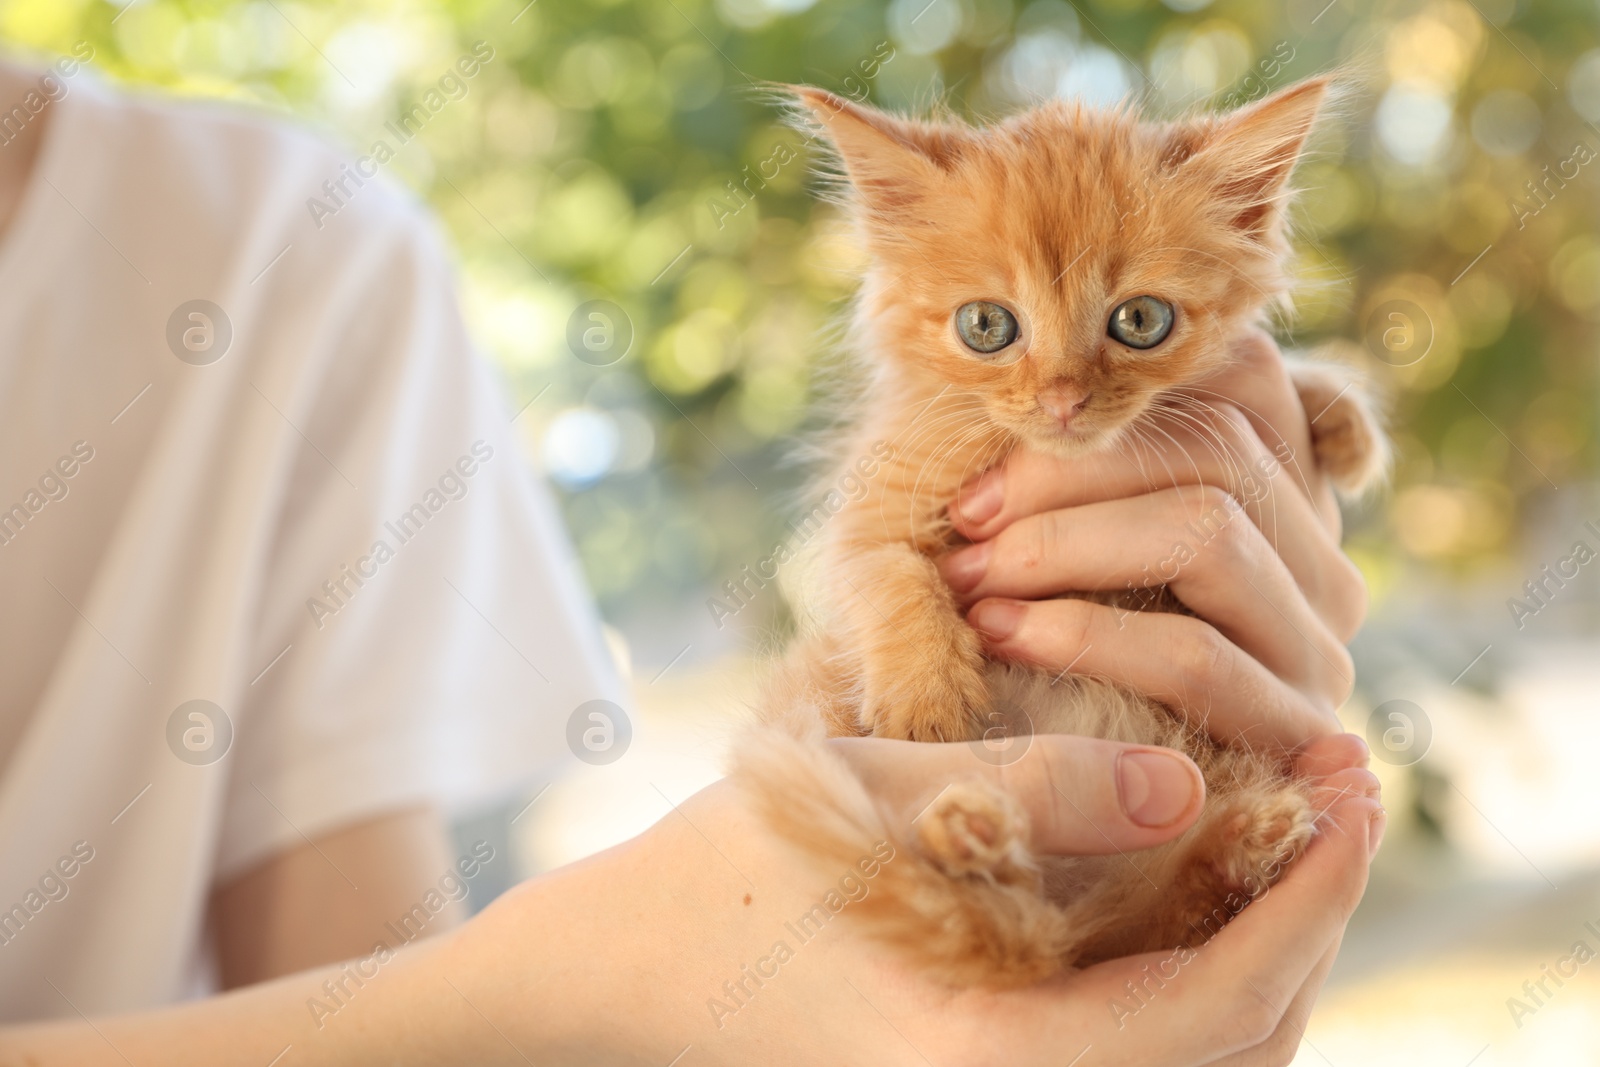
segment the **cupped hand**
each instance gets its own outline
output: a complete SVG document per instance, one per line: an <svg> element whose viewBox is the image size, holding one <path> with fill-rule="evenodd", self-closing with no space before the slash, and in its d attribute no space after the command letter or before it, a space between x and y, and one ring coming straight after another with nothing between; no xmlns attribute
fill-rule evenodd
<svg viewBox="0 0 1600 1067"><path fill-rule="evenodd" d="M950 511L955 528L974 543L944 556L939 567L993 656L1109 678L1179 710L1225 739L1243 735L1292 748L1338 729L1335 712L1351 692L1354 671L1344 644L1359 626L1366 607L1361 575L1338 548L1339 516L1330 491L1311 459L1307 420L1271 339L1254 333L1240 342L1239 360L1168 414L1153 419L1119 449L1070 460L1024 449L968 486ZM1164 584L1194 615L1137 611L1058 596L1072 592L1115 591L1137 600Z"/></svg>
<svg viewBox="0 0 1600 1067"><path fill-rule="evenodd" d="M1288 1060L1361 892L1383 826L1376 779L1364 769L1365 747L1353 736L1314 741L1299 756L1301 770L1319 781L1319 834L1282 880L1203 945L1110 961L1023 990L952 989L919 972L867 936L846 905L818 929L796 925L850 874L856 891L872 892L872 878L821 868L767 831L748 796L730 782L719 783L680 803L640 839L511 891L469 924L438 959L440 997L473 1040L460 1051L480 1063L742 1065L1037 1065L1088 1065L1280 1064ZM1086 738L1040 734L1017 762L996 768L965 747L860 738L832 742L904 827L940 788L962 775L991 775L1005 782L1029 812L1034 848L1060 854L1109 854L1147 847L1180 834L1194 820L1204 788L1192 763L1163 749L1129 773L1127 759L1153 750Z"/></svg>

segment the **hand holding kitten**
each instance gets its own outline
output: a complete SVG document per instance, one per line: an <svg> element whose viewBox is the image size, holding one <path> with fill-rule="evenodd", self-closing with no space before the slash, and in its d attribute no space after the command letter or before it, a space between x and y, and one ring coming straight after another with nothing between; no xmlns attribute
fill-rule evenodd
<svg viewBox="0 0 1600 1067"><path fill-rule="evenodd" d="M1223 739L1244 735L1294 748L1339 728L1333 713L1348 694L1353 672L1344 644L1359 626L1365 607L1365 584L1338 545L1339 514L1323 473L1298 457L1310 455L1308 423L1271 339L1257 332L1239 341L1241 372L1205 390L1217 410L1207 444L1177 428L1163 446L1068 459L1026 450L967 486L950 512L956 530L975 543L943 556L938 566L992 655L1060 672L1101 675L1203 720ZM1167 584L1194 615L1131 611L1083 600L1054 598L1065 592L1113 591L1153 581Z"/></svg>
<svg viewBox="0 0 1600 1067"><path fill-rule="evenodd" d="M460 1009L455 1058L486 1064L664 1065L680 1054L683 1067L809 1067L816 1064L954 1064L1061 1067L1091 1045L1084 1063L1146 1067L1279 1065L1289 1060L1364 884L1383 826L1376 778L1363 768L1367 750L1357 737L1343 735L1314 741L1299 757L1299 770L1314 781L1325 828L1282 881L1206 944L1179 958L1166 951L1113 960L1034 986L1003 991L953 988L913 963L885 951L850 914L888 891L883 881L911 857L896 855L865 881L867 892L805 943L788 930L836 881L770 829L746 792L725 781L692 796L638 839L512 890L454 936L414 984L420 993ZM1026 810L1032 847L1052 855L1112 855L1171 840L1192 824L1200 805L1177 794L1199 783L1181 755L1162 754L1178 767L1160 783L1166 826L1141 826L1134 816L1150 792L1129 789L1118 758L1139 748L1091 738L1041 735L1018 762L988 770ZM828 741L893 816L902 838L926 795L972 771L968 747L865 738ZM1129 981L1146 989L1142 1006L1126 991ZM793 952L770 967L778 939Z"/></svg>

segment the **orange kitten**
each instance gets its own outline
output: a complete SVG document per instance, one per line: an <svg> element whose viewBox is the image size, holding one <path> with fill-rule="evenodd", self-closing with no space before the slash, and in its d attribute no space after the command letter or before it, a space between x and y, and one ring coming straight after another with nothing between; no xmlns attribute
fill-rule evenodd
<svg viewBox="0 0 1600 1067"><path fill-rule="evenodd" d="M847 457L893 453L825 526L807 627L771 680L761 713L780 728L754 732L737 753L735 775L756 794L773 825L820 860L847 866L885 838L902 846L855 912L923 963L957 982L1002 985L1035 981L1064 966L1197 941L1272 883L1313 831L1307 784L1287 775L1284 756L1224 747L1158 705L1111 683L988 662L933 561L958 542L945 513L961 485L1020 443L1070 457L1120 446L1180 391L1226 364L1235 341L1288 292L1283 214L1291 172L1329 87L1313 79L1228 116L1154 125L1130 113L1052 101L989 128L896 118L809 87L791 93L837 151L869 263L853 322L853 346L868 370L857 421L839 449ZM1007 794L977 778L952 784L918 817L914 841L901 837L842 762L806 736L864 734L928 741L977 739L996 708L1022 708L1035 729L1180 748L1197 760L1209 796L1197 824L1176 842L1127 857L1038 858L1029 852L1024 817ZM1385 442L1361 392L1330 364L1291 367L1305 407L1317 413L1317 458L1341 490L1356 491L1377 475L1385 462ZM1183 610L1164 590L1141 609Z"/></svg>

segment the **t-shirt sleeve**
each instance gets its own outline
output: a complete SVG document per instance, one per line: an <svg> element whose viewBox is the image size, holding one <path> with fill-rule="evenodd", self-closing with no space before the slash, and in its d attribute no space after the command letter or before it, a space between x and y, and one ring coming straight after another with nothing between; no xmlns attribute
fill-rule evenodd
<svg viewBox="0 0 1600 1067"><path fill-rule="evenodd" d="M306 326L278 333L312 349L281 360L295 371L273 378L274 361L265 353L256 389L283 414L286 459L274 474L282 503L270 542L262 545L257 637L243 673L227 799L219 835L218 878L227 878L283 848L363 818L423 803L454 811L510 797L567 756L566 721L579 705L598 698L626 703L550 493L524 463L514 443L513 412L468 337L459 313L454 278L432 224L415 211L397 212L352 254Z"/></svg>

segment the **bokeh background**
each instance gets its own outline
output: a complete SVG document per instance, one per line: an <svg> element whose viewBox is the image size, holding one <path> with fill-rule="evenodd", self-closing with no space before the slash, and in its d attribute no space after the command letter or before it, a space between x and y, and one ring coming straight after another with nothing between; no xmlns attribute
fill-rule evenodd
<svg viewBox="0 0 1600 1067"><path fill-rule="evenodd" d="M1522 988L1600 929L1600 582L1600 494L1594 490L1600 243L1595 192L1600 148L1600 11L1592 0L700 0L402 0L394 2L3 0L0 33L18 54L68 52L86 40L106 78L168 92L230 99L291 117L360 152L479 40L495 55L388 168L435 208L454 239L469 324L504 372L528 455L560 488L574 541L640 698L631 751L604 768L576 765L533 802L485 814L462 832L497 835L535 872L627 837L711 777L750 683L752 655L784 632L784 605L774 590L718 628L705 600L782 537L805 474L792 457L808 422L814 371L859 265L837 211L813 200L807 152L751 88L760 80L809 82L886 107L916 110L937 100L978 121L1057 95L1109 103L1131 95L1157 116L1243 103L1309 74L1341 67L1349 97L1300 172L1297 311L1276 325L1286 345L1347 339L1392 401L1398 458L1392 491L1350 510L1348 545L1372 586L1372 619L1355 646L1362 681L1344 716L1378 751L1393 823L1387 845L1298 1063L1446 1065L1600 1063L1600 978L1586 966L1536 998ZM570 341L596 325L599 353ZM574 313L599 299L605 320Z"/></svg>

